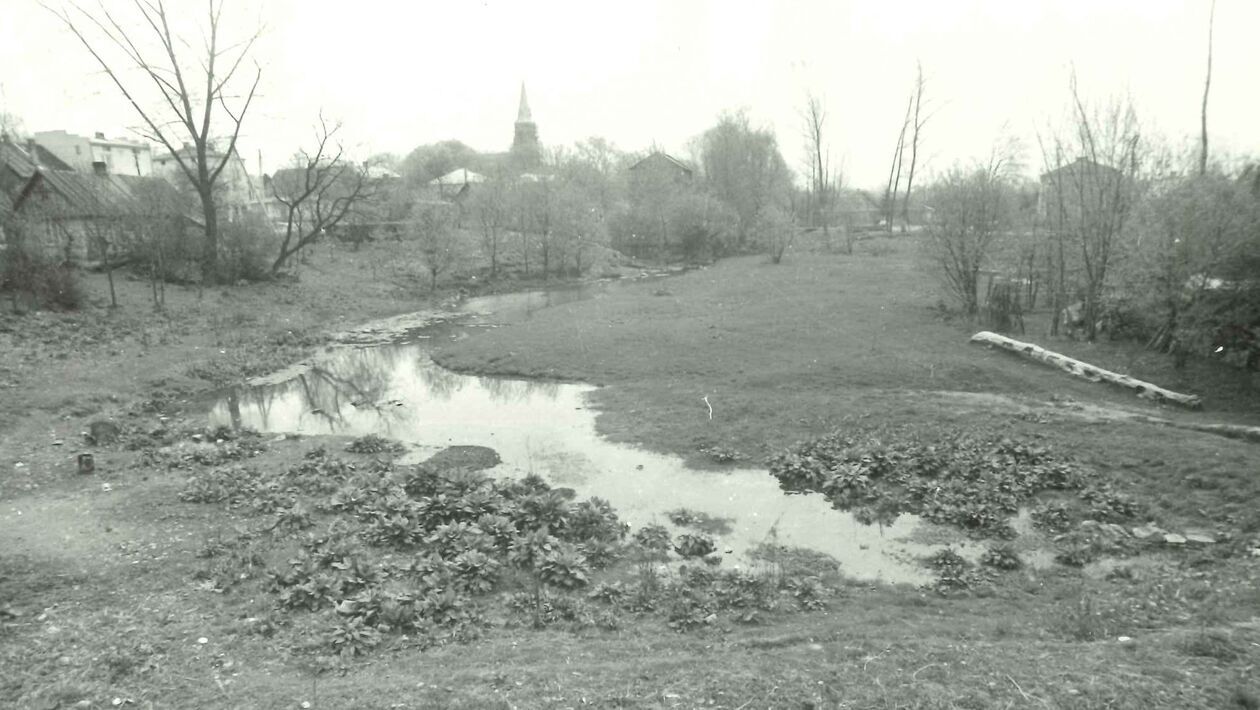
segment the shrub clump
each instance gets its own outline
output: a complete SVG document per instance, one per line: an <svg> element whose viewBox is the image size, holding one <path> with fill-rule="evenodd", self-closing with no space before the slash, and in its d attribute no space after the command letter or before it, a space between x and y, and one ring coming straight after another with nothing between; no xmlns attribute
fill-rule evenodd
<svg viewBox="0 0 1260 710"><path fill-rule="evenodd" d="M1008 538L1015 535L1008 522L1021 507L1045 491L1081 490L1084 476L1074 463L1057 457L1046 448L1005 438L993 440L963 432L926 442L909 435L885 439L873 435L851 436L838 432L801 445L771 459L770 470L786 492L822 492L835 507L851 512L862 522L892 523L902 513L916 514L931 521L956 526L979 538Z"/></svg>
<svg viewBox="0 0 1260 710"><path fill-rule="evenodd" d="M345 450L350 453L363 454L401 454L406 448L399 442L373 434L368 434L356 439L346 446Z"/></svg>
<svg viewBox="0 0 1260 710"><path fill-rule="evenodd" d="M262 470L234 464L207 469L191 478L181 497L192 502L224 504L265 518L262 524L208 541L202 553L207 563L197 574L203 588L221 593L270 599L276 616L259 633L295 635L291 644L318 657L353 658L400 642L423 647L481 636L494 618L523 618L535 626L618 629L627 613L658 614L679 631L711 625L722 612L740 623L754 623L769 611L823 609L831 592L813 572L718 572L704 565L672 571L670 560L702 558L708 564L717 545L708 535L687 533L674 538L664 526L650 525L631 533L609 503L598 498L575 500L572 490L553 488L537 476L505 481L464 467L400 466L383 459L356 466L318 447L287 469Z"/></svg>

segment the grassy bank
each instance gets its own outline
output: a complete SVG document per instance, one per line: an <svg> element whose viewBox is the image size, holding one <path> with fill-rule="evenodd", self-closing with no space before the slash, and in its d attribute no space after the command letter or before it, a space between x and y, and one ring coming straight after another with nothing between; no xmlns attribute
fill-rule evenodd
<svg viewBox="0 0 1260 710"><path fill-rule="evenodd" d="M799 254L777 266L758 256L732 260L664 282L631 285L599 299L568 304L539 313L527 325L501 329L441 348L435 359L452 369L514 376L574 379L605 385L592 396L600 411L598 426L607 437L689 457L695 465L710 465L714 448L758 461L797 442L840 428L904 425L926 433L944 428L973 427L1038 437L1134 484L1140 484L1174 516L1213 520L1222 513L1246 516L1260 491L1260 480L1250 473L1258 459L1255 445L1144 424L1094 421L1071 416L1079 404L1113 407L1176 420L1257 422L1260 398L1249 375L1203 361L1178 376L1179 386L1206 395L1207 411L1194 413L1146 403L1121 390L1080 380L1035 363L968 344L971 327L939 316L935 286L915 264L912 241L893 239L871 253L854 256ZM1165 362L1136 356L1127 344L1082 344L1039 337L1035 317L1030 339L1159 383ZM1183 480L1190 475L1220 489L1208 495Z"/></svg>

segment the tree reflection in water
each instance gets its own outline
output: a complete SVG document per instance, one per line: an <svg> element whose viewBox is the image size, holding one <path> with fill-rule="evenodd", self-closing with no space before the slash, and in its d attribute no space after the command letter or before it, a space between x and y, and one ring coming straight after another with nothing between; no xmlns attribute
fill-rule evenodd
<svg viewBox="0 0 1260 710"><path fill-rule="evenodd" d="M438 366L428 361L427 357L417 358L415 365L415 371L418 378L425 386L433 398L446 401L463 388L470 378Z"/></svg>
<svg viewBox="0 0 1260 710"><path fill-rule="evenodd" d="M540 396L549 399L555 399L559 391L559 383L550 381L528 380L512 380L489 377L484 377L479 380L495 403L508 403L524 401L533 396Z"/></svg>
<svg viewBox="0 0 1260 710"><path fill-rule="evenodd" d="M368 429L383 434L393 433L410 414L402 399L407 397L413 405L422 406L425 400L440 403L439 408L469 406L461 401L470 395L475 402L482 391L495 404L516 404L535 398L556 399L562 390L558 382L516 380L462 375L433 364L424 348L413 344L336 350L291 379L272 385L232 389L215 407L212 415L222 422L225 418L236 428L252 425L264 430L303 429L314 419L314 426L329 433Z"/></svg>
<svg viewBox="0 0 1260 710"><path fill-rule="evenodd" d="M390 347L377 347L337 352L335 357L325 359L292 379L275 385L239 388L228 394L227 408L233 427L240 427L242 422L240 407L242 401L257 412L263 430L272 429L271 412L280 402L280 412L296 405L301 409L296 419L299 426L309 415L318 418L331 433L347 428L346 415L347 411L374 412L379 420L379 427L387 433L402 416L400 402L386 398L393 374L400 360L415 348Z"/></svg>

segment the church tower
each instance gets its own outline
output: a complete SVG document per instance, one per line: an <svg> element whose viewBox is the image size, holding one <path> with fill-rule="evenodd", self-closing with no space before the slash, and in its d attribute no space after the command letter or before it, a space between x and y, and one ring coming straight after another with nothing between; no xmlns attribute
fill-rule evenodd
<svg viewBox="0 0 1260 710"><path fill-rule="evenodd" d="M522 81L518 114L515 123L514 137L511 149L511 154L514 162L522 169L529 169L535 167L541 163L541 148L538 138L537 127L533 120L528 103L524 84Z"/></svg>

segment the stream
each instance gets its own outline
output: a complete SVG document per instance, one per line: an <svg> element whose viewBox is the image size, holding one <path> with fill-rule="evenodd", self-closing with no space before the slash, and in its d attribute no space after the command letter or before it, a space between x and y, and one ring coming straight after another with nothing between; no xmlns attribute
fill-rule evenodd
<svg viewBox="0 0 1260 710"><path fill-rule="evenodd" d="M719 550L726 552L725 568L750 566L746 551L765 541L806 548L835 557L847 577L859 580L919 584L929 582L933 576L915 559L940 547L908 540L920 521L904 514L892 526L868 526L831 507L821 495L785 495L765 469L739 467L708 472L687 467L680 457L659 454L604 439L595 431L596 412L588 407L587 396L595 386L458 374L434 364L429 355L434 343L462 338L488 327L525 327L534 312L585 298L598 298L623 284L598 283L579 287L481 297L466 301L455 316L440 320L394 321L379 342L335 345L300 366L223 394L210 408L210 422L274 433L361 435L372 433L402 441L412 449L403 462L419 461L451 445L478 445L496 449L503 462L488 473L509 478L536 473L555 486L572 488L580 498L596 496L609 501L623 520L635 528L654 522L668 526L675 534L684 531L669 522L666 513L683 507L725 520L730 528L717 537Z"/></svg>

